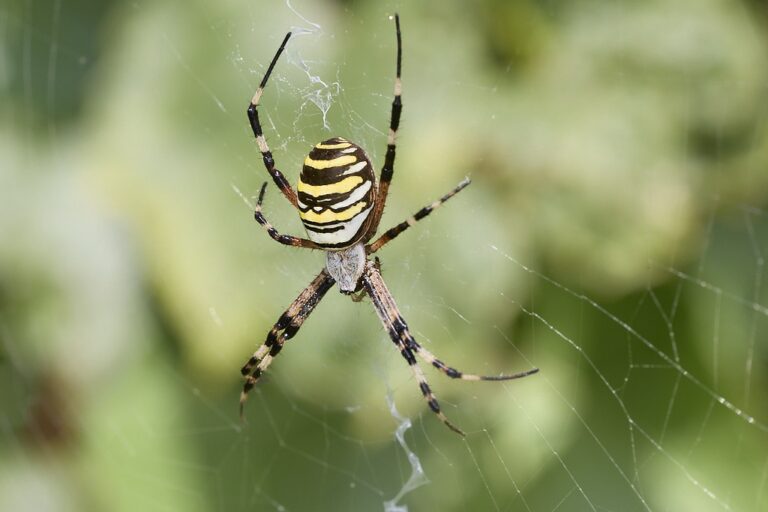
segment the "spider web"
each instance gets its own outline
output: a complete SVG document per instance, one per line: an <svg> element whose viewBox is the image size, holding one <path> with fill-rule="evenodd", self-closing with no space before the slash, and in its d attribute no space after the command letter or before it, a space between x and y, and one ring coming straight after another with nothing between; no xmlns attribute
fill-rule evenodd
<svg viewBox="0 0 768 512"><path fill-rule="evenodd" d="M8 93L0 105L0 341L0 510L465 510L764 510L768 501L768 418L765 411L767 297L763 282L768 225L764 172L766 71L761 66L766 23L750 16L750 4L663 2L649 8L591 3L519 3L514 9L489 2L470 15L457 6L417 7L386 2L316 6L294 0L264 3L148 3L27 2L0 8L0 86ZM392 191L383 223L393 225L470 174L474 185L381 252L384 276L416 338L443 360L465 371L490 374L539 367L539 375L507 383L461 383L424 368L446 414L469 434L462 440L430 414L406 365L378 323L371 307L330 292L250 396L244 425L237 420L238 368L285 308L322 267L323 256L274 245L249 218L253 195L265 177L243 110L286 30L294 35L264 94L263 124L278 165L294 183L307 147L334 134L351 138L382 162L394 78L394 11L403 15L405 104ZM271 184L265 214L285 233L301 233L300 224ZM515 55L506 54L493 18L521 20ZM608 84L591 94L595 74ZM82 26L99 28L88 38Z"/></svg>

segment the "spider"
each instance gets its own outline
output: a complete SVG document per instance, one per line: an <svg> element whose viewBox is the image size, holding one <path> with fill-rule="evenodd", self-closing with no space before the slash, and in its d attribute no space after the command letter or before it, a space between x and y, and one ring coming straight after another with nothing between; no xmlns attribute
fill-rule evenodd
<svg viewBox="0 0 768 512"><path fill-rule="evenodd" d="M342 137L333 137L314 146L304 161L296 192L277 168L263 133L257 110L266 84L291 35L286 35L271 62L247 109L247 114L267 171L281 192L298 212L309 239L280 234L261 213L267 182L262 185L254 212L255 219L275 241L288 246L323 250L326 255L326 266L280 317L269 332L264 342L240 370L245 379L240 398L240 416L248 394L288 340L292 338L333 284L337 283L341 292L360 302L366 293L371 299L376 312L392 341L410 366L428 406L447 427L463 436L464 432L449 421L442 411L417 361L416 355L451 378L472 381L502 381L520 378L536 373L537 368L509 375L484 376L465 373L447 365L419 344L412 335L381 275L378 258L370 259L371 255L465 188L471 182L466 178L452 190L404 221L386 231L374 241L369 243L376 233L385 205L392 176L396 150L396 139L402 107L401 96L401 71L402 49L399 15L395 15L397 46L396 74L386 155L378 184L371 162L360 146Z"/></svg>

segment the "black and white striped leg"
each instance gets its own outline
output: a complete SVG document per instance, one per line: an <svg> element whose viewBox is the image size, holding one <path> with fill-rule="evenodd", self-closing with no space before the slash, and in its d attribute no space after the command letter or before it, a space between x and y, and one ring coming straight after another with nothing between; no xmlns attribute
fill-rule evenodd
<svg viewBox="0 0 768 512"><path fill-rule="evenodd" d="M411 364L411 368L418 383L419 383L419 387L432 412L436 414L441 421L451 430L462 436L466 436L465 432L448 420L448 419L441 410L438 402L434 394L429 386L421 367L415 364ZM414 358L411 353L411 358Z"/></svg>
<svg viewBox="0 0 768 512"><path fill-rule="evenodd" d="M439 370L449 377L456 379L471 381L501 381L519 379L537 373L540 369L534 368L513 374L487 375L479 375L466 373L449 366L435 357L432 353L425 349L414 339L405 326L404 334L407 338L406 342L410 349L426 362ZM405 321L401 319L404 326Z"/></svg>
<svg viewBox="0 0 768 512"><path fill-rule="evenodd" d="M399 126L402 107L401 95L402 91L401 73L402 61L402 39L401 35L399 15L395 14L397 45L396 76L394 87L394 97L391 108L391 114L386 154L380 177L376 202L371 225L368 231L366 239L371 238L378 228L386 201L389 187L393 175L396 152L396 139Z"/></svg>
<svg viewBox="0 0 768 512"><path fill-rule="evenodd" d="M367 246L368 255L374 253L386 244L420 220L428 216L433 211L470 184L469 178L465 178L452 190L443 196L438 200L424 207L410 217L405 221L389 229L384 233L375 241Z"/></svg>
<svg viewBox="0 0 768 512"><path fill-rule="evenodd" d="M296 334L303 323L334 283L334 279L328 273L325 268L301 293L281 316L269 332L265 341L254 353L248 361L241 369L241 374L246 378L240 398L240 415L242 419L244 404L250 391L270 364L272 360L281 350L284 344Z"/></svg>
<svg viewBox="0 0 768 512"><path fill-rule="evenodd" d="M264 216L262 212L262 205L267 183L265 182L262 186L254 212L255 219L267 232L271 238L280 243L289 246L313 249L323 249L313 241L306 239L282 234L278 232Z"/></svg>
<svg viewBox="0 0 768 512"><path fill-rule="evenodd" d="M258 108L263 91L280 55L283 52L288 41L291 36L291 32L288 32L272 60L259 86L253 96L247 110L247 114L267 171L283 194L294 207L298 208L297 197L295 192L291 187L284 175L275 167L274 159L265 139L259 119Z"/></svg>
<svg viewBox="0 0 768 512"><path fill-rule="evenodd" d="M373 262L368 261L363 277L363 285L368 294L372 299L376 312L394 344L398 347L402 355L409 365L418 383L423 396L432 412L451 430L463 436L464 432L452 423L448 419L441 410L438 402L428 383L422 370L418 365L412 349L408 346L403 332L407 333L407 326L403 320L391 295Z"/></svg>

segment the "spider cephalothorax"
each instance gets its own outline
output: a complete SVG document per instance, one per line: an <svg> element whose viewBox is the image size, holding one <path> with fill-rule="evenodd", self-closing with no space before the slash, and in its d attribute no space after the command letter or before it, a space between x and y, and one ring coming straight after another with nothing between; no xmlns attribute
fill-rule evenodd
<svg viewBox="0 0 768 512"><path fill-rule="evenodd" d="M283 194L298 211L309 239L280 234L266 219L261 210L267 183L262 186L254 213L256 219L273 239L285 245L324 250L327 258L326 267L285 311L271 329L264 342L241 369L245 382L240 400L241 412L248 393L287 341L295 335L303 323L330 288L337 282L342 293L349 294L359 291L370 297L379 318L393 342L412 369L420 389L430 408L450 428L460 434L464 433L446 419L416 360L417 356L450 377L465 380L489 380L496 381L520 378L538 372L536 368L509 375L487 376L467 374L448 366L420 345L413 337L381 275L378 262L369 260L369 256L441 205L469 184L466 178L447 194L385 232L373 242L368 244L378 229L393 173L396 148L396 138L401 112L401 65L402 53L399 17L395 15L397 42L397 65L387 149L378 187L372 165L362 148L344 138L336 137L317 144L305 159L296 193L277 168L262 131L257 109L266 83L291 34L287 34L267 70L248 107L248 117L267 171Z"/></svg>

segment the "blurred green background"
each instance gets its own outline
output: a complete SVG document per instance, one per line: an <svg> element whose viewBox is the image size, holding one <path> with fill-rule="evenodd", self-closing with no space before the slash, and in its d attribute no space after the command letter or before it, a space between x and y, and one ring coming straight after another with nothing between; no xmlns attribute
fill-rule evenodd
<svg viewBox="0 0 768 512"><path fill-rule="evenodd" d="M768 510L768 295L764 258L768 240L768 19L762 2L713 0L598 1L518 0L379 2L373 0L173 2L167 1L9 0L0 11L0 510L49 511L367 510L640 511ZM384 154L395 63L394 11L402 15L404 105L395 175L383 226L393 225L470 175L473 186L381 252L384 276L418 340L444 360L466 371L488 373L540 367L539 375L504 384L454 382L424 368L448 416L469 433L465 440L449 431L428 411L406 365L381 328L368 300L357 305L332 290L275 363L246 406L246 424L238 420L239 369L283 311L324 265L323 254L278 246L253 221L249 204L266 176L245 115L247 103L287 29L295 33L263 97L262 120L279 167L295 184L303 158L314 143L338 134L360 143L379 167ZM281 231L301 235L301 223L270 183L265 212ZM404 429L406 449L394 434Z"/></svg>

